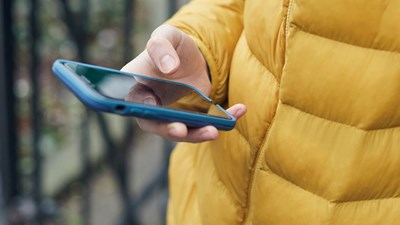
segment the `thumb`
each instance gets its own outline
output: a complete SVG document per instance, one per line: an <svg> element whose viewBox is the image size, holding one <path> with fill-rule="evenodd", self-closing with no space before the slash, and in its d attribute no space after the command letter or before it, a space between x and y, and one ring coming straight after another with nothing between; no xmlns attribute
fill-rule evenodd
<svg viewBox="0 0 400 225"><path fill-rule="evenodd" d="M148 42L146 48L148 54L157 68L164 74L171 74L177 71L180 64L180 60L176 49L179 44L182 37L181 32L177 29L171 26L161 26L153 32L152 36Z"/></svg>

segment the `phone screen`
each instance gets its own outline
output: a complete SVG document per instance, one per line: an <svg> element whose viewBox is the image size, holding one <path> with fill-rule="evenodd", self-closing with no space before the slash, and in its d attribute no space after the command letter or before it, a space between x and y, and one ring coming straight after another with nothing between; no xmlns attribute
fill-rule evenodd
<svg viewBox="0 0 400 225"><path fill-rule="evenodd" d="M132 102L143 104L155 105L172 109L181 110L197 113L206 114L212 116L221 117L227 119L231 119L228 115L213 104L213 103L191 88L181 84L153 78L149 78L141 76L129 75L112 71L104 70L100 68L95 68L87 66L65 62L64 65L70 70L77 75L89 86L94 90L105 97L121 101Z"/></svg>

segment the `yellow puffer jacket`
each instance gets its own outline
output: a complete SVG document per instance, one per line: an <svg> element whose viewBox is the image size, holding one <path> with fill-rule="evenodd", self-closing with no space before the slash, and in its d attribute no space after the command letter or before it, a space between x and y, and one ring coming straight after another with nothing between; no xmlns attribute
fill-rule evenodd
<svg viewBox="0 0 400 225"><path fill-rule="evenodd" d="M216 141L199 144L180 144L172 155L170 171L170 202L168 212L169 225L186 224L234 225L238 224L259 225L400 225L400 1L396 0L245 0L194 0L183 8L168 22L189 34L196 42L206 58L212 74L213 91L211 97L227 106L237 103L246 103L249 112L240 120L233 131L221 133Z"/></svg>

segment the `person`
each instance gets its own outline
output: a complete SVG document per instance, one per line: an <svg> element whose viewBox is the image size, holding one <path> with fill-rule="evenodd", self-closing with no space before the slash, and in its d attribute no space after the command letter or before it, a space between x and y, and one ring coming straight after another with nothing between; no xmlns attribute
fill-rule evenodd
<svg viewBox="0 0 400 225"><path fill-rule="evenodd" d="M332 0L285 0L277 1L255 0L193 0L182 8L176 15L154 31L148 42L146 50L126 65L122 70L188 83L208 94L214 101L223 105L239 119L235 129L223 133L210 126L192 130L179 123L164 124L143 120L137 121L143 130L180 142L171 157L170 174L170 196L167 220L170 225L178 224L319 225L368 225L399 224L400 217L400 28L397 21L400 14L400 2L393 0L356 1Z"/></svg>

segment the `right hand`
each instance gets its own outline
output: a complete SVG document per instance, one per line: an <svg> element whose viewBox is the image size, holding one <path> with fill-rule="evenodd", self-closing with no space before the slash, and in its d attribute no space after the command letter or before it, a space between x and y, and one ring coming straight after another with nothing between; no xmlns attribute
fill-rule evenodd
<svg viewBox="0 0 400 225"><path fill-rule="evenodd" d="M190 37L180 30L172 26L166 25L162 25L153 32L149 41L148 41L146 50L122 68L123 71L176 81L188 84L196 88L208 96L211 91L211 83L208 75L207 64L201 52ZM188 129L184 124L176 122L172 123L164 123L142 119L138 119L138 123L141 129L147 132L155 133L173 141L196 142L200 142L212 140L218 138L218 131L214 126L209 126L193 129ZM241 117L246 111L246 107L242 104L237 104L226 110L237 118ZM133 97L128 95L126 101ZM146 103L151 103L151 100Z"/></svg>
<svg viewBox="0 0 400 225"><path fill-rule="evenodd" d="M205 60L202 54L192 39L182 31L170 25L162 25L153 32L150 39L147 44L146 50L122 68L123 71L150 76L158 78L166 79L188 84L195 87L208 96L211 91L211 83L208 76L207 65Z"/></svg>

